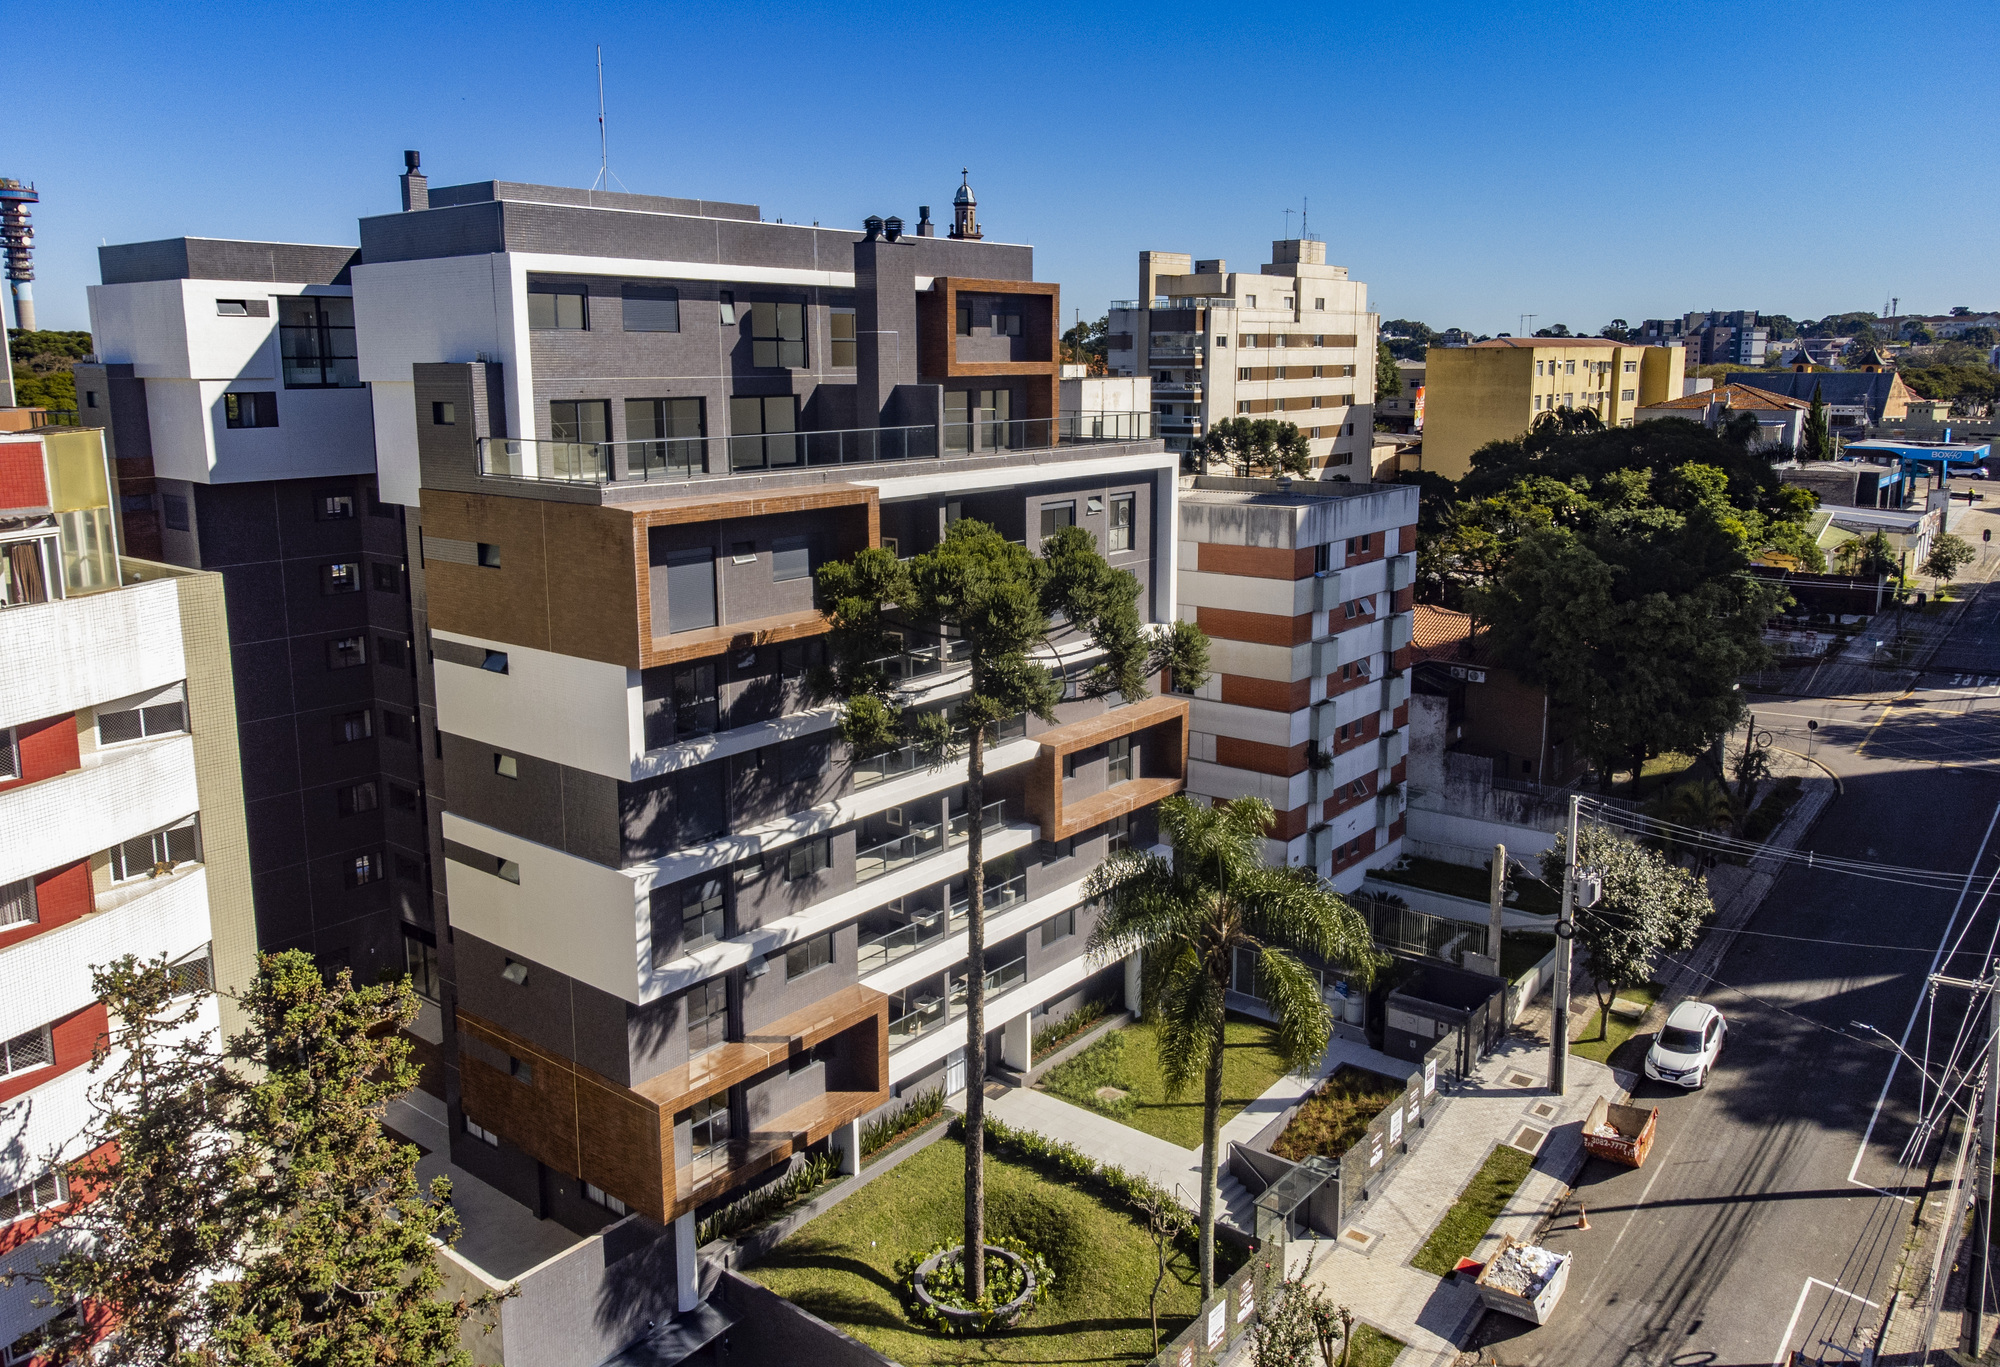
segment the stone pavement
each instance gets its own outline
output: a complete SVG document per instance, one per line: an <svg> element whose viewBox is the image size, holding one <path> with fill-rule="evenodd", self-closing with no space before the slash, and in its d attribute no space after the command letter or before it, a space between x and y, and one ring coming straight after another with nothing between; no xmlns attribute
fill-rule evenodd
<svg viewBox="0 0 2000 1367"><path fill-rule="evenodd" d="M1621 1102L1627 1094L1608 1067L1571 1056L1567 1097L1552 1097L1545 1086L1550 1052L1546 1043L1514 1034L1486 1060L1472 1078L1427 1118L1422 1140L1398 1170L1346 1222L1377 1237L1365 1253L1343 1242L1328 1249L1323 1241L1308 1276L1362 1320L1410 1345L1398 1367L1450 1367L1479 1313L1475 1288L1414 1269L1408 1263L1496 1145L1512 1140L1528 1125L1543 1134L1530 1175L1471 1256L1484 1260L1505 1233L1529 1240L1565 1196L1582 1163L1581 1120L1599 1094Z"/></svg>

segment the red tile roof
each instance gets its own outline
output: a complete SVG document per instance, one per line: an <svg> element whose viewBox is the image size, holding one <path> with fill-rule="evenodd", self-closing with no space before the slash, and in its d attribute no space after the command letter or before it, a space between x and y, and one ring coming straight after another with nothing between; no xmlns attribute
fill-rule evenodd
<svg viewBox="0 0 2000 1367"><path fill-rule="evenodd" d="M1543 348L1582 347L1619 347L1624 346L1639 347L1640 343L1620 342L1613 339L1593 337L1531 337L1527 338L1498 338L1470 344L1470 348Z"/></svg>
<svg viewBox="0 0 2000 1367"><path fill-rule="evenodd" d="M1412 665L1442 658L1464 659L1472 656L1465 648L1470 641L1476 651L1472 619L1468 614L1419 602L1415 604L1412 636Z"/></svg>
<svg viewBox="0 0 2000 1367"><path fill-rule="evenodd" d="M1730 383L1709 390L1677 398L1664 400L1643 406L1648 410L1666 409L1699 412L1720 401L1730 410L1782 411L1787 410L1810 410L1810 403L1792 397L1751 388L1746 385Z"/></svg>

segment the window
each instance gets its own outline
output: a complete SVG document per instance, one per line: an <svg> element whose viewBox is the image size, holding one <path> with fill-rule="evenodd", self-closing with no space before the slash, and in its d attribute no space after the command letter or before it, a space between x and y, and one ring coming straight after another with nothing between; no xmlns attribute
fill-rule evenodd
<svg viewBox="0 0 2000 1367"><path fill-rule="evenodd" d="M372 713L366 710L337 714L332 720L332 737L335 744L351 743L366 739L372 735Z"/></svg>
<svg viewBox="0 0 2000 1367"><path fill-rule="evenodd" d="M1116 737L1107 744L1107 785L1132 781L1133 773L1133 749L1131 737Z"/></svg>
<svg viewBox="0 0 2000 1367"><path fill-rule="evenodd" d="M719 291L719 317L721 325L734 326L738 321L735 303L732 291Z"/></svg>
<svg viewBox="0 0 2000 1367"><path fill-rule="evenodd" d="M361 587L360 566L355 562L343 562L321 566L322 592L328 596L359 591Z"/></svg>
<svg viewBox="0 0 2000 1367"><path fill-rule="evenodd" d="M665 586L667 597L668 632L673 633L714 627L717 623L715 558L713 548L702 546L668 551L665 557Z"/></svg>
<svg viewBox="0 0 2000 1367"><path fill-rule="evenodd" d="M1625 361L1623 364L1623 373L1629 374L1636 373L1638 369L1638 363L1633 361Z"/></svg>
<svg viewBox="0 0 2000 1367"><path fill-rule="evenodd" d="M853 367L857 364L856 329L856 314L852 308L833 308L830 313L829 321L831 344L830 366L837 368Z"/></svg>
<svg viewBox="0 0 2000 1367"><path fill-rule="evenodd" d="M328 669L342 669L366 665L368 661L366 638L362 636L352 636L332 640L327 643Z"/></svg>
<svg viewBox="0 0 2000 1367"><path fill-rule="evenodd" d="M1238 372L1238 381L1252 381L1252 367L1239 367Z"/></svg>
<svg viewBox="0 0 2000 1367"><path fill-rule="evenodd" d="M680 332L679 291L672 286L628 283L622 286L623 330L627 332Z"/></svg>
<svg viewBox="0 0 2000 1367"><path fill-rule="evenodd" d="M108 852L110 877L115 883L150 875L181 862L193 862L199 859L198 831L194 817L189 817L176 825L130 839L112 847Z"/></svg>
<svg viewBox="0 0 2000 1367"><path fill-rule="evenodd" d="M377 591L395 593L401 591L402 583L401 565L379 562L371 565L371 575L373 586Z"/></svg>
<svg viewBox="0 0 2000 1367"><path fill-rule="evenodd" d="M432 419L434 425L455 425L455 404L451 402L433 401L432 406Z"/></svg>
<svg viewBox="0 0 2000 1367"><path fill-rule="evenodd" d="M725 1165L731 1130L731 1121L728 1095L724 1094L697 1101L691 1111L692 1164L697 1181Z"/></svg>
<svg viewBox="0 0 2000 1367"><path fill-rule="evenodd" d="M1131 819L1129 814L1122 814L1106 822L1107 854L1113 854L1131 847Z"/></svg>
<svg viewBox="0 0 2000 1367"><path fill-rule="evenodd" d="M1543 375L1545 363L1539 359L1535 361L1535 373L1538 377Z"/></svg>
<svg viewBox="0 0 2000 1367"><path fill-rule="evenodd" d="M718 724L718 706L715 666L711 663L683 665L672 670L671 681L676 736L682 738L713 732Z"/></svg>
<svg viewBox="0 0 2000 1367"><path fill-rule="evenodd" d="M161 499L165 523L168 529L183 532L190 530L189 513L189 503L185 497L172 494L162 494Z"/></svg>
<svg viewBox="0 0 2000 1367"><path fill-rule="evenodd" d="M84 391L85 405L88 408L94 408L98 407L98 396L96 391Z"/></svg>
<svg viewBox="0 0 2000 1367"><path fill-rule="evenodd" d="M247 301L234 299L216 299L216 309L218 316L238 317L249 316Z"/></svg>
<svg viewBox="0 0 2000 1367"><path fill-rule="evenodd" d="M722 939L725 934L725 891L722 879L707 879L697 886L684 891L680 923L680 951L685 953Z"/></svg>
<svg viewBox="0 0 2000 1367"><path fill-rule="evenodd" d="M1257 296L1253 294L1245 295L1246 307L1253 308L1257 308Z"/></svg>
<svg viewBox="0 0 2000 1367"><path fill-rule="evenodd" d="M956 310L956 336L967 337L971 336L972 320L972 308L966 304L958 304Z"/></svg>
<svg viewBox="0 0 2000 1367"><path fill-rule="evenodd" d="M189 729L182 685L175 685L136 707L99 711L96 715L99 747L134 741L145 737L182 732ZM10 765L4 757L5 747L0 747L0 777L18 777L18 763Z"/></svg>
<svg viewBox="0 0 2000 1367"><path fill-rule="evenodd" d="M1565 363L1565 373L1572 375L1576 373L1576 363L1573 359Z"/></svg>
<svg viewBox="0 0 2000 1367"><path fill-rule="evenodd" d="M279 424L275 392L232 392L223 394L225 426L230 429L251 428L276 428Z"/></svg>
<svg viewBox="0 0 2000 1367"><path fill-rule="evenodd" d="M480 567L499 568L502 564L501 548L495 543L478 542L477 547L477 557Z"/></svg>
<svg viewBox="0 0 2000 1367"><path fill-rule="evenodd" d="M498 1147L499 1141L498 1135L475 1122L468 1114L463 1117L463 1123L466 1133L490 1146Z"/></svg>
<svg viewBox="0 0 2000 1367"><path fill-rule="evenodd" d="M788 980L793 980L831 964L833 960L833 933L829 931L792 945L786 950L786 971Z"/></svg>
<svg viewBox="0 0 2000 1367"><path fill-rule="evenodd" d="M346 817L377 810L379 803L379 790L376 781L364 781L339 789L337 797L337 808L340 816Z"/></svg>
<svg viewBox="0 0 2000 1367"><path fill-rule="evenodd" d="M64 1204L69 1198L68 1180L65 1173L59 1168L17 1189L0 1194L0 1225L23 1219L39 1211ZM18 1360L24 1363L29 1359L23 1354Z"/></svg>
<svg viewBox="0 0 2000 1367"><path fill-rule="evenodd" d="M804 336L804 305L800 303L774 302L753 302L751 309L752 364L757 367L774 368L802 368L807 364Z"/></svg>
<svg viewBox="0 0 2000 1367"><path fill-rule="evenodd" d="M279 299L279 328L285 387L289 388L360 387L352 299L334 296L308 296Z"/></svg>
<svg viewBox="0 0 2000 1367"><path fill-rule="evenodd" d="M582 1187L585 1200L604 1208L616 1215L622 1216L628 1213L628 1208L623 1201L591 1183L585 1182Z"/></svg>
<svg viewBox="0 0 2000 1367"><path fill-rule="evenodd" d="M493 767L496 775L508 779L518 779L518 760L516 756L500 752L493 752Z"/></svg>
<svg viewBox="0 0 2000 1367"><path fill-rule="evenodd" d="M1120 495L1110 498L1110 514L1107 533L1107 549L1112 552L1134 550L1134 519L1135 495Z"/></svg>
<svg viewBox="0 0 2000 1367"><path fill-rule="evenodd" d="M551 400L550 405L550 432L552 441L560 443L585 444L606 442L610 439L609 400Z"/></svg>
<svg viewBox="0 0 2000 1367"><path fill-rule="evenodd" d="M318 497L318 521L350 520L355 514L353 497L347 494L323 494Z"/></svg>
<svg viewBox="0 0 2000 1367"><path fill-rule="evenodd" d="M797 881L815 874L828 867L831 861L831 838L827 835L801 842L789 848L785 853L786 876L789 881Z"/></svg>
<svg viewBox="0 0 2000 1367"><path fill-rule="evenodd" d="M35 923L39 920L34 880L29 878L0 886L0 927Z"/></svg>
<svg viewBox="0 0 2000 1367"><path fill-rule="evenodd" d="M509 1075L524 1085L532 1086L534 1075L533 1066L529 1061L510 1055L508 1059L508 1066Z"/></svg>
<svg viewBox="0 0 2000 1367"><path fill-rule="evenodd" d="M354 856L349 873L349 886L358 887L381 880L384 876L386 867L383 857L379 852L368 852Z"/></svg>
<svg viewBox="0 0 2000 1367"><path fill-rule="evenodd" d="M1040 944L1045 947L1063 939L1074 935L1076 931L1076 908L1070 907L1040 925Z"/></svg>
<svg viewBox="0 0 2000 1367"><path fill-rule="evenodd" d="M406 713L384 708L382 713L383 734L391 739L405 743L412 743L415 738L415 722L412 714Z"/></svg>
<svg viewBox="0 0 2000 1367"><path fill-rule="evenodd" d="M808 671L822 663L824 655L824 642L816 638L808 641L796 641L785 643L780 647L780 677L787 679L802 679Z"/></svg>
<svg viewBox="0 0 2000 1367"><path fill-rule="evenodd" d="M406 925L403 929L406 970L414 992L433 1002L441 1002L441 978L436 945L421 938L412 927Z"/></svg>
<svg viewBox="0 0 2000 1367"><path fill-rule="evenodd" d="M1225 348L1229 345L1227 335L1218 335L1215 340L1215 346L1218 348Z"/></svg>
<svg viewBox="0 0 2000 1367"><path fill-rule="evenodd" d="M771 571L773 582L781 582L812 578L808 537L777 538L772 544Z"/></svg>
<svg viewBox="0 0 2000 1367"><path fill-rule="evenodd" d="M168 965L169 991L171 997L180 998L213 991L213 968L211 956L206 947L195 956Z"/></svg>
<svg viewBox="0 0 2000 1367"><path fill-rule="evenodd" d="M516 885L520 885L521 877L518 862L496 857L493 870L495 876Z"/></svg>
<svg viewBox="0 0 2000 1367"><path fill-rule="evenodd" d="M1633 389L1622 389L1620 392L1621 401L1625 401L1629 402L1635 400L1637 392Z"/></svg>
<svg viewBox="0 0 2000 1367"><path fill-rule="evenodd" d="M1022 316L1017 312L1005 313L996 311L991 314L991 333L995 336L1017 337L1021 335Z"/></svg>
<svg viewBox="0 0 2000 1367"><path fill-rule="evenodd" d="M704 404L699 397L625 400L625 417L628 441L651 444L627 447L633 467L643 466L649 470L676 466L698 471L705 466L705 454L701 440L706 434Z"/></svg>
<svg viewBox="0 0 2000 1367"><path fill-rule="evenodd" d="M787 467L799 464L802 449L796 436L796 401L792 395L775 396L735 396L730 399L730 448L732 468L737 470Z"/></svg>
<svg viewBox="0 0 2000 1367"><path fill-rule="evenodd" d="M726 1042L728 1023L727 980L717 977L699 983L684 995L689 1054L694 1055Z"/></svg>
<svg viewBox="0 0 2000 1367"><path fill-rule="evenodd" d="M54 1062L50 1029L44 1024L0 1043L0 1076L9 1076L35 1068L49 1066Z"/></svg>
<svg viewBox="0 0 2000 1367"><path fill-rule="evenodd" d="M1239 401L1237 407L1237 414L1247 414L1251 412L1251 404L1247 401Z"/></svg>
<svg viewBox="0 0 2000 1367"><path fill-rule="evenodd" d="M1043 504L1040 511L1040 535L1044 540L1061 530L1075 525L1076 506L1073 500L1067 502Z"/></svg>
<svg viewBox="0 0 2000 1367"><path fill-rule="evenodd" d="M583 285L531 284L528 288L528 315L530 330L586 330L588 326L587 291Z"/></svg>

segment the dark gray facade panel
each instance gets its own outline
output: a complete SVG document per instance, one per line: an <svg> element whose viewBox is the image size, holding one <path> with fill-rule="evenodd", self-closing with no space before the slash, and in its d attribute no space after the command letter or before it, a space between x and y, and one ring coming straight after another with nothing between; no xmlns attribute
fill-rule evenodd
<svg viewBox="0 0 2000 1367"><path fill-rule="evenodd" d="M486 181L430 188L427 201L434 207L507 200L654 213L757 220L760 215L759 206L718 201L593 190L525 183Z"/></svg>
<svg viewBox="0 0 2000 1367"><path fill-rule="evenodd" d="M207 279L338 285L350 284L349 269L363 258L357 247L180 238L99 247L101 281L107 285L171 279Z"/></svg>
<svg viewBox="0 0 2000 1367"><path fill-rule="evenodd" d="M370 263L491 254L506 250L501 204L488 202L363 218L359 225L364 260ZM430 199L435 206L439 191L432 190Z"/></svg>
<svg viewBox="0 0 2000 1367"><path fill-rule="evenodd" d="M796 1011L801 1010L856 982L856 927L850 923L833 932L833 962L794 980L788 980L784 950L775 951L767 958L767 971L757 978L745 978L742 991L741 1026L745 1034L753 1033Z"/></svg>
<svg viewBox="0 0 2000 1367"><path fill-rule="evenodd" d="M559 1057L571 1059L624 1085L631 1082L626 1034L627 1003L582 982L457 928L452 936L457 950L457 1002L464 1010ZM501 975L510 960L522 963L528 972L519 985Z"/></svg>
<svg viewBox="0 0 2000 1367"><path fill-rule="evenodd" d="M441 734L445 771L452 794L452 811L462 817L609 867L619 866L617 780L445 732ZM517 777L507 777L499 772L501 758L512 761Z"/></svg>

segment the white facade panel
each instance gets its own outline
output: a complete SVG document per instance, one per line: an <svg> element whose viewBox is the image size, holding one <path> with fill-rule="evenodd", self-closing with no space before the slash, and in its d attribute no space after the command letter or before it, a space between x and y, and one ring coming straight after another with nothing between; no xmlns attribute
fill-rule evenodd
<svg viewBox="0 0 2000 1367"><path fill-rule="evenodd" d="M419 506L421 478L414 410L414 385L410 382L377 381L370 384L378 492L381 499L411 507Z"/></svg>
<svg viewBox="0 0 2000 1367"><path fill-rule="evenodd" d="M484 359L510 364L515 357L504 256L485 255L356 265L351 273L362 379L413 384L412 365L421 363L468 362Z"/></svg>
<svg viewBox="0 0 2000 1367"><path fill-rule="evenodd" d="M141 880L131 894L100 910L0 950L0 1038L8 1038L63 1017L92 1003L91 972L129 953L146 960L164 954L175 961L211 941L206 869L200 865L184 867L159 880Z"/></svg>
<svg viewBox="0 0 2000 1367"><path fill-rule="evenodd" d="M1285 580L1184 569L1179 576L1180 599L1184 604L1289 617L1302 615L1313 610L1316 579Z"/></svg>
<svg viewBox="0 0 2000 1367"><path fill-rule="evenodd" d="M220 394L222 385L182 379L155 378L146 380L145 395L155 474L160 477L209 484L215 460L213 436L204 389Z"/></svg>
<svg viewBox="0 0 2000 1367"><path fill-rule="evenodd" d="M1233 738L1287 748L1301 744L1310 739L1310 713L1303 709L1296 712L1280 712L1196 698L1191 704L1189 725L1192 732Z"/></svg>
<svg viewBox="0 0 2000 1367"><path fill-rule="evenodd" d="M142 379L187 379L193 376L181 281L166 280L87 286L94 349L103 363L133 365L135 376ZM236 319L253 331L259 319Z"/></svg>
<svg viewBox="0 0 2000 1367"><path fill-rule="evenodd" d="M1213 639L1210 652L1212 674L1229 674L1285 682L1306 678L1311 672L1312 645L1282 646L1221 639Z"/></svg>
<svg viewBox="0 0 2000 1367"><path fill-rule="evenodd" d="M99 764L0 792L0 830L9 833L0 846L0 885L32 876L90 856L117 843L160 828L197 811L198 804L192 738L184 734L105 751Z"/></svg>
<svg viewBox="0 0 2000 1367"><path fill-rule="evenodd" d="M271 381L254 386L277 394L278 427L230 429L225 423L224 394L249 387L239 381L201 381L200 388L213 459L205 482L224 483L365 474L375 470L372 402L367 388L285 388Z"/></svg>
<svg viewBox="0 0 2000 1367"><path fill-rule="evenodd" d="M643 732L633 732L628 698L641 692L637 674L619 665L436 630L436 638L507 654L506 674L438 659L435 672L439 728L444 731L505 749L620 780L631 779L634 761L644 753Z"/></svg>
<svg viewBox="0 0 2000 1367"><path fill-rule="evenodd" d="M1195 794L1221 800L1234 800L1245 797L1259 798L1280 812L1293 810L1308 801L1312 770L1288 777L1260 773L1191 759L1189 765L1188 788Z"/></svg>
<svg viewBox="0 0 2000 1367"><path fill-rule="evenodd" d="M113 699L154 691L186 678L187 670L176 586L168 580L157 580L103 593L7 610L4 620L5 655L0 655L0 726L11 726L72 712Z"/></svg>

